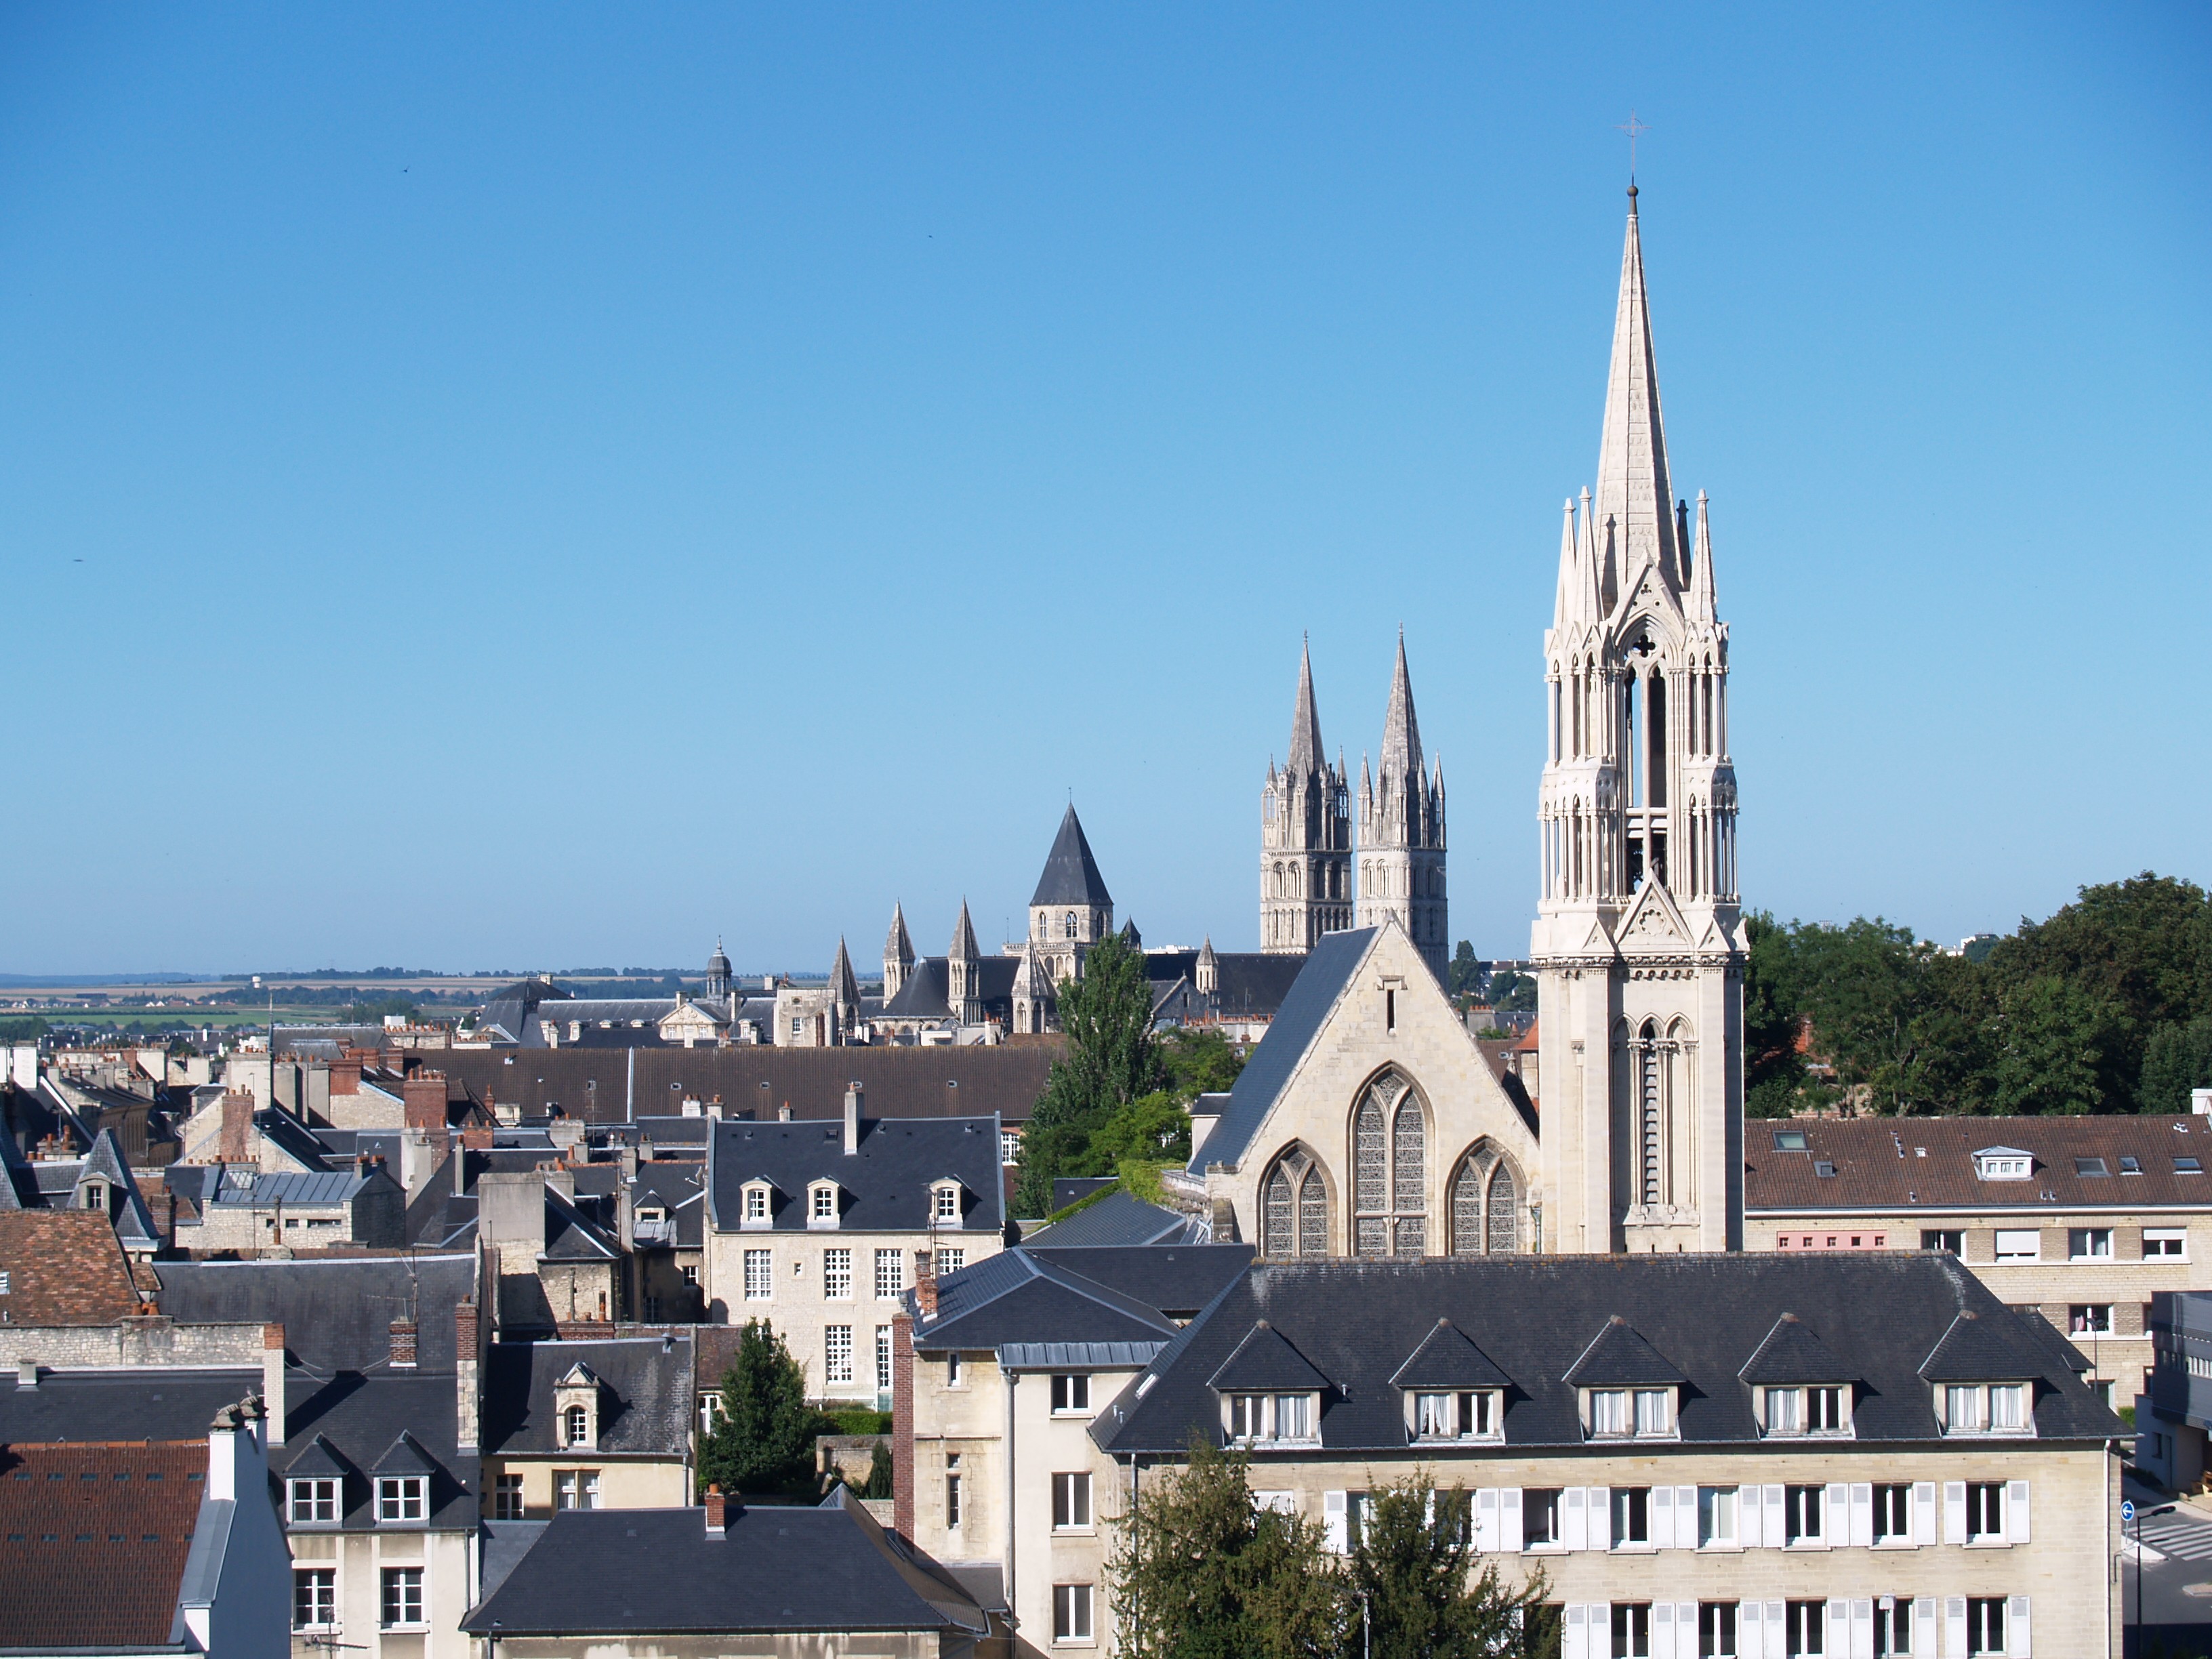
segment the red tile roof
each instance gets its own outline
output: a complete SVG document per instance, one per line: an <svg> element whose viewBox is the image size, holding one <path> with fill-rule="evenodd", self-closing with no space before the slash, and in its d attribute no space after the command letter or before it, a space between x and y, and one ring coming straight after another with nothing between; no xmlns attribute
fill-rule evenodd
<svg viewBox="0 0 2212 1659"><path fill-rule="evenodd" d="M1746 1209L1753 1214L1939 1208L2040 1209L2212 1207L2212 1120L2202 1116L2106 1116L1894 1118L1751 1120L1746 1122ZM2002 1146L2030 1153L2033 1161L2028 1179L1982 1180L1976 1172L1975 1152ZM1778 1148L1776 1133L1803 1134L1804 1150ZM2077 1173L2076 1159L2100 1159L2108 1174ZM2174 1160L2194 1158L2207 1173L2184 1173ZM2135 1159L2136 1172L2125 1172L2123 1158Z"/></svg>
<svg viewBox="0 0 2212 1659"><path fill-rule="evenodd" d="M9 1646L94 1647L161 1644L168 1642L181 1581L204 1489L209 1453L205 1441L13 1445L0 1449L0 1630Z"/></svg>
<svg viewBox="0 0 2212 1659"><path fill-rule="evenodd" d="M41 1326L103 1324L132 1316L141 1305L130 1267L106 1215L100 1211L0 1211L0 1273L6 1274L6 1290L0 1301L8 1324Z"/></svg>

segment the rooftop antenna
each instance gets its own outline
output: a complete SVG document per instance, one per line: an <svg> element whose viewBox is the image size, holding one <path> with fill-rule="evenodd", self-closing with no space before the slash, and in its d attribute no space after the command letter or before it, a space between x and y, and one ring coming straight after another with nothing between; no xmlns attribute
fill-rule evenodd
<svg viewBox="0 0 2212 1659"><path fill-rule="evenodd" d="M1632 107L1628 122L1616 126L1616 130L1625 132L1628 137L1630 151L1632 194L1635 185L1636 167L1636 147L1638 137L1650 130L1649 125L1641 123Z"/></svg>

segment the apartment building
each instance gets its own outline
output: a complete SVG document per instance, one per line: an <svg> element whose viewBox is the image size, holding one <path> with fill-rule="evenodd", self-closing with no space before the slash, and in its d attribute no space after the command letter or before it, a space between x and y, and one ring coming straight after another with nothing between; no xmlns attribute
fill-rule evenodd
<svg viewBox="0 0 2212 1659"><path fill-rule="evenodd" d="M1193 1431L1247 1450L1261 1502L1310 1516L1340 1549L1355 1539L1370 1490L1422 1468L1463 1500L1475 1544L1517 1582L1540 1571L1563 1620L1565 1659L1655 1659L1658 1656L2028 1656L2041 1628L2046 1653L2111 1653L2120 1424L2081 1380L2075 1352L2040 1320L2021 1318L1947 1254L1769 1254L1256 1263L1244 1269L1185 1328L1091 1293L1100 1343L1000 1348L997 1409L1012 1405L1012 1452L988 1465L976 1496L1014 1516L1004 1568L1024 1646L1038 1653L1090 1651L1116 1638L1102 1536L1160 1468L1180 1462ZM935 1351L963 1319L967 1284L944 1285L934 1320L916 1307L913 1447L903 1494L922 1547L954 1560L940 1507L971 1452L991 1453L979 1407L958 1401Z"/></svg>
<svg viewBox="0 0 2212 1659"><path fill-rule="evenodd" d="M998 1116L908 1120L865 1118L860 1091L848 1091L843 1121L715 1121L708 1143L708 1215L703 1285L709 1320L735 1324L759 1318L772 1325L805 1372L811 1398L889 1407L892 1389L893 1321L914 1279L917 1254L933 1274L952 1273L1000 1252L1007 1227Z"/></svg>
<svg viewBox="0 0 2212 1659"><path fill-rule="evenodd" d="M2005 1304L2037 1311L2071 1340L2085 1363L2089 1384L2110 1406L2129 1405L2145 1389L2153 1356L2147 1317L2154 1294L2212 1287L2212 1117L2184 1115L2149 1116L1798 1119L1746 1124L1746 1248L1751 1251L1839 1252L1933 1249L1959 1255Z"/></svg>
<svg viewBox="0 0 2212 1659"><path fill-rule="evenodd" d="M689 1332L670 1331L593 1340L493 1343L484 1373L482 1486L486 1518L496 1521L542 1520L565 1510L680 1506L692 1501L694 1346Z"/></svg>

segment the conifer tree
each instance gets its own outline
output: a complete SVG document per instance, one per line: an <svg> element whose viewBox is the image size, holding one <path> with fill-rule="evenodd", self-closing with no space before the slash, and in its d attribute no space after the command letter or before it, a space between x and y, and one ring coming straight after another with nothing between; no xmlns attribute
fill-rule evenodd
<svg viewBox="0 0 2212 1659"><path fill-rule="evenodd" d="M702 1492L709 1484L718 1485L726 1494L805 1492L812 1486L815 1470L814 1439L821 1428L821 1417L806 1401L804 1374L780 1337L765 1321L750 1321L743 1329L736 1358L721 1386L722 1413L712 1433L702 1443L696 1484Z"/></svg>

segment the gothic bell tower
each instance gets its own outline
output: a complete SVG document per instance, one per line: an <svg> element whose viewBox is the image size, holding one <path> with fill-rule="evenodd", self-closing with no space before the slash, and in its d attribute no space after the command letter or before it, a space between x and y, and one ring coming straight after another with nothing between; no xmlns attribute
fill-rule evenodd
<svg viewBox="0 0 2212 1659"><path fill-rule="evenodd" d="M1319 944L1322 934L1352 926L1354 898L1352 872L1352 839L1350 795L1341 758L1334 766L1326 759L1313 690L1309 649L1304 647L1287 761L1279 774L1271 761L1263 789L1261 885L1261 949L1274 954L1304 953Z"/></svg>
<svg viewBox="0 0 2212 1659"><path fill-rule="evenodd" d="M1736 786L1727 742L1728 628L1717 618L1706 501L1700 493L1692 533L1688 505L1672 497L1632 184L1595 490L1566 504L1553 623L1546 635L1548 747L1540 793L1540 900L1531 947L1539 983L1539 1076L1553 1248L1571 1252L1717 1250L1742 1249L1742 947L1735 870Z"/></svg>

